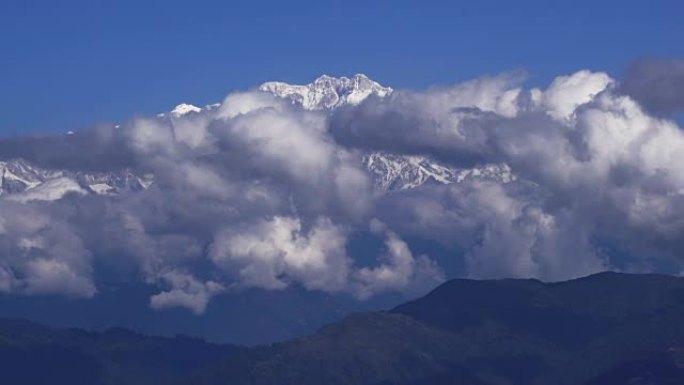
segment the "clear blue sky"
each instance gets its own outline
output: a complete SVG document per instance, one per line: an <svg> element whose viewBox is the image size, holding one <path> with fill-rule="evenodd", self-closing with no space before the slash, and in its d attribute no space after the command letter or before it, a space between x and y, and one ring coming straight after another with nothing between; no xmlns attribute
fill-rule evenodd
<svg viewBox="0 0 684 385"><path fill-rule="evenodd" d="M362 72L383 83L396 87L422 88L434 84L447 84L481 75L519 69L529 71L531 84L546 84L553 76L584 68L606 70L617 77L630 61L639 57L684 57L684 4L681 0L643 1L553 1L549 0L489 1L416 1L394 0L301 1L257 0L247 1L43 0L1 0L0 11L0 133L54 131L83 128L95 123L125 120L137 114L151 114L169 109L180 101L202 104L218 101L230 90L246 88L267 80L306 82L321 74L342 75Z"/></svg>

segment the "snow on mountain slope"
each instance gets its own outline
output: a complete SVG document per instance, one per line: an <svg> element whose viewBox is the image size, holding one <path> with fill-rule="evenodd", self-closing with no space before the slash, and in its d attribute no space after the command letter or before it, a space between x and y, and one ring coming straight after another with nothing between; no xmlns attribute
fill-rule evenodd
<svg viewBox="0 0 684 385"><path fill-rule="evenodd" d="M79 171L51 170L41 168L21 159L0 162L0 199L8 199L23 202L33 200L57 200L69 193L77 193L81 195L92 194L102 195L138 191L148 188L153 181L153 177L149 175L139 176L127 170L117 172L99 173Z"/></svg>
<svg viewBox="0 0 684 385"><path fill-rule="evenodd" d="M154 182L154 175L137 175L129 170L100 173L77 171L43 169L20 159L0 161L0 199L10 199L19 201L60 199L69 193L107 195L114 195L145 190ZM516 179L507 165L487 165L470 169L461 169L448 166L425 157L373 152L362 155L362 161L369 173L376 188L381 191L411 189L430 182L445 184L458 183L469 178L484 178L506 183ZM266 82L257 89L288 100L295 105L307 110L328 111L347 105L357 105L370 96L384 98L393 92L393 88L382 86L361 73L350 78L342 77L337 78L324 75L305 85L292 85L281 82ZM181 103L169 112L158 114L158 118L176 120L199 114L211 113L218 110L219 104L212 104L201 108L191 104Z"/></svg>
<svg viewBox="0 0 684 385"><path fill-rule="evenodd" d="M86 195L87 191L82 188L73 180L66 177L58 177L53 179L49 179L38 185L16 194L9 195L6 199L20 202L35 201L52 201L60 199L70 193L75 193L81 195Z"/></svg>
<svg viewBox="0 0 684 385"><path fill-rule="evenodd" d="M33 167L23 160L13 160L15 161L0 162L0 195L18 193L24 192L25 190L37 187L46 180L61 177L61 172L44 170Z"/></svg>
<svg viewBox="0 0 684 385"><path fill-rule="evenodd" d="M345 105L357 105L370 96L384 97L390 95L394 90L390 87L385 87L370 79L365 74L357 74L350 78L346 77L337 78L326 75L322 75L311 83L303 85L296 85L275 81L264 83L258 87L259 91L266 92L290 101L295 105L307 110L322 110L329 111ZM171 117L177 119L190 115L215 111L221 104L211 104L201 108L187 103L180 103L170 111L157 114L159 118Z"/></svg>
<svg viewBox="0 0 684 385"><path fill-rule="evenodd" d="M372 176L373 181L376 188L383 191L408 189L418 187L431 181L443 184L459 183L468 178L475 178L490 179L502 183L508 183L516 179L507 165L488 165L476 168L466 169L449 168L422 156L414 156L396 155L377 152L363 156L364 164Z"/></svg>
<svg viewBox="0 0 684 385"><path fill-rule="evenodd" d="M219 103L211 104L201 108L191 104L184 103L180 103L174 107L171 111L157 114L158 118L170 117L175 119L179 119L185 116L193 114L197 114L214 110L221 105Z"/></svg>
<svg viewBox="0 0 684 385"><path fill-rule="evenodd" d="M202 111L202 109L201 108L190 104L182 103L178 105L169 113L173 116L177 118L185 115L191 113L197 113Z"/></svg>
<svg viewBox="0 0 684 385"><path fill-rule="evenodd" d="M362 74L358 74L350 78L344 77L336 78L324 75L307 85L292 85L281 82L266 82L260 86L259 90L273 94L279 97L285 98L307 110L330 110L345 105L357 105L371 95L375 95L379 97L384 97L392 93L393 89L389 87L384 87Z"/></svg>
<svg viewBox="0 0 684 385"><path fill-rule="evenodd" d="M450 167L425 157L390 154L379 152L375 152L362 155L362 160L373 180L375 187L382 191L416 188L430 181L443 184L458 183L468 178L480 178L491 179L504 183L516 179L507 165L487 165L470 169L461 169ZM383 98L391 94L394 89L381 85L361 73L350 77L334 77L323 75L308 84L296 85L275 81L263 83L257 90L288 100L294 105L308 110L329 112L346 105L357 105L372 96ZM221 104L213 104L200 108L190 104L183 103L176 106L172 111L157 115L161 118L169 117L179 119L188 115L215 111Z"/></svg>
<svg viewBox="0 0 684 385"><path fill-rule="evenodd" d="M90 192L98 194L117 194L125 192L133 192L147 189L154 181L153 175L138 175L128 170L104 173L96 173L80 172L72 173L71 177L79 183L79 185L87 187Z"/></svg>
<svg viewBox="0 0 684 385"><path fill-rule="evenodd" d="M471 169L459 169L446 166L425 157L402 155L395 155L378 152L363 155L363 162L372 177L375 187L382 191L416 188L430 181L443 184L458 183L470 177L491 179L504 183L516 179L507 165L487 165ZM356 105L372 95L382 98L394 92L392 88L383 86L362 74L358 74L350 78L344 77L336 78L324 75L307 85L292 85L281 82L268 82L261 85L258 89L289 100L294 104L308 110L325 110L330 111L345 105Z"/></svg>

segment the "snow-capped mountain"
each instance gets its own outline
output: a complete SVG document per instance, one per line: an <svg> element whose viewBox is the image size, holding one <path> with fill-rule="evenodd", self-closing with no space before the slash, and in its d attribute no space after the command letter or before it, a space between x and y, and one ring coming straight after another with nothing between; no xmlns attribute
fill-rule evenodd
<svg viewBox="0 0 684 385"><path fill-rule="evenodd" d="M171 111L170 110L170 115L177 118L186 115L190 113L198 113L202 111L202 109L201 108L190 104L182 103L178 105Z"/></svg>
<svg viewBox="0 0 684 385"><path fill-rule="evenodd" d="M101 173L64 170L50 170L39 167L21 159L0 161L0 199L21 201L40 200L57 200L68 194L89 195L113 195L147 189L154 181L154 175L138 175L129 170ZM375 186L379 191L400 190L414 188L430 182L443 184L458 183L469 178L484 178L506 183L516 179L507 165L490 165L469 169L454 168L425 157L372 152L362 155L362 160L372 179ZM261 85L258 89L289 101L303 109L329 112L346 105L357 105L370 96L385 98L393 92L392 88L383 86L364 75L358 74L350 78L323 75L309 84L293 85L281 82L268 82ZM201 107L182 102L169 112L158 114L158 118L175 120L198 114L212 114L221 104L213 104Z"/></svg>
<svg viewBox="0 0 684 385"><path fill-rule="evenodd" d="M266 82L260 86L259 90L270 93L279 97L285 98L307 110L329 110L346 105L356 105L372 95L384 97L392 93L393 89L389 87L384 87L362 74L357 74L350 78L344 77L337 78L324 75L318 78L308 85L293 85L281 82Z"/></svg>
<svg viewBox="0 0 684 385"><path fill-rule="evenodd" d="M501 183L508 183L516 179L507 165L487 165L482 167L466 169L450 168L422 156L416 156L396 155L377 152L363 156L364 165L371 174L376 188L383 191L408 189L415 188L432 181L438 183L444 184L459 183L468 178L478 178L494 180Z"/></svg>
<svg viewBox="0 0 684 385"><path fill-rule="evenodd" d="M70 193L82 195L93 194L103 195L114 194L131 191L138 191L148 188L153 181L153 176L149 175L138 176L127 170L117 172L99 173L79 171L59 170L51 170L40 168L21 159L15 159L0 162L0 199L6 199L18 201L43 200L57 200Z"/></svg>
<svg viewBox="0 0 684 385"><path fill-rule="evenodd" d="M418 187L430 181L443 184L458 183L467 178L477 178L492 179L506 184L515 178L508 165L490 165L469 169L460 169L446 166L428 158L419 156L396 155L378 152L363 155L363 162L372 177L375 187L381 191L398 190ZM294 104L308 110L319 110L330 111L346 105L356 105L372 95L383 98L394 92L392 88L383 86L362 74L357 74L351 78L343 77L337 78L323 75L310 84L302 85L292 85L281 82L268 82L261 85L258 89L289 100Z"/></svg>
<svg viewBox="0 0 684 385"><path fill-rule="evenodd" d="M393 92L393 88L383 86L362 74L356 74L350 78L346 77L335 78L324 74L311 83L303 85L294 85L278 81L266 82L259 86L258 90L285 99L306 110L317 110L330 111L345 105L356 105L372 95L382 98L389 95ZM187 103L180 103L170 111L157 114L159 118L171 117L176 119L193 114L206 113L217 109L221 104L211 104L204 107L200 107Z"/></svg>
<svg viewBox="0 0 684 385"><path fill-rule="evenodd" d="M168 117L178 119L188 115L197 114L214 110L220 106L220 103L211 104L204 107L199 107L191 104L185 103L180 103L174 107L171 111L157 114L157 118L164 118Z"/></svg>

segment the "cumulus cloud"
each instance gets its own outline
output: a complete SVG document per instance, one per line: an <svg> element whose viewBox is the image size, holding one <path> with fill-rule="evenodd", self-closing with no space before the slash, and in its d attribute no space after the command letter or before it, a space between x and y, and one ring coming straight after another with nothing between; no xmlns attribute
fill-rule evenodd
<svg viewBox="0 0 684 385"><path fill-rule="evenodd" d="M307 231L302 228L301 220L294 217L274 217L269 220L262 220L241 229L222 229L216 236L211 246L209 255L212 261L228 271L237 270L241 284L269 289L283 289L292 281L300 283L310 289L319 289L333 291L345 288L350 265L350 260L345 250L346 231L326 218L318 218Z"/></svg>
<svg viewBox="0 0 684 385"><path fill-rule="evenodd" d="M384 226L379 230L377 220L371 221L373 232L385 237L387 252L379 256L379 264L373 267L355 267L353 258L347 254L346 243L349 230L333 223L327 218L319 218L305 231L299 219L291 217L275 217L268 220L262 220L241 229L222 229L216 236L209 253L211 260L227 272L236 271L241 285L269 289L283 289L293 282L299 283L308 289L330 292L348 292L363 299L378 293L392 291L420 292L428 289L443 280L443 273L437 265L425 255L414 258L407 244Z"/></svg>
<svg viewBox="0 0 684 385"><path fill-rule="evenodd" d="M607 88L613 81L606 73L596 73L585 70L570 75L557 77L546 90L542 92L537 89L531 91L532 100L543 105L546 111L552 116L557 119L570 119L572 115L579 105L585 104L590 101L599 93Z"/></svg>
<svg viewBox="0 0 684 385"><path fill-rule="evenodd" d="M375 198L370 181L358 155L338 146L328 133L325 113L305 111L263 92L249 91L229 95L221 105L210 113L139 119L118 127L103 126L68 136L32 138L5 155L9 158L19 157L46 168L79 170L74 165L82 161L98 172L130 170L133 175L152 174L155 182L149 189L110 196L94 196L66 183L67 177L1 200L7 209L3 214L4 265L0 289L9 292L21 291L30 294L61 294L89 297L97 292L93 269L97 266L135 272L147 283L159 287L160 292L149 299L154 309L180 306L201 314L214 295L244 287L280 289L296 283L312 290L356 294L354 257L347 254L347 237L355 226L363 225ZM62 237L43 239L59 225L64 227ZM74 153L72 140L87 148L84 153ZM24 142L12 137L2 144Z"/></svg>
<svg viewBox="0 0 684 385"><path fill-rule="evenodd" d="M219 283L213 281L201 282L191 275L178 271L170 271L161 275L161 278L164 283L170 286L170 289L154 295L150 298L150 304L153 309L162 309L172 307L184 307L189 309L196 314L200 314L204 313L211 297L222 292L225 288Z"/></svg>
<svg viewBox="0 0 684 385"><path fill-rule="evenodd" d="M397 234L387 229L386 225L374 218L370 223L372 232L384 235L385 239L386 252L379 256L379 262L377 266L360 268L353 274L357 285L356 291L359 298L367 298L379 292L388 291L404 291L412 294L423 293L444 280L443 271L426 255L414 256L409 247Z"/></svg>
<svg viewBox="0 0 684 385"><path fill-rule="evenodd" d="M348 147L372 146L387 151L430 155L461 167L474 163L506 163L520 179L506 186L479 182L425 189L396 196L382 203L379 215L415 234L453 243L466 250L465 261L469 274L476 277L533 276L549 279L564 279L610 268L617 269L622 261L611 260L605 245L616 241L632 251L633 258L654 253L676 255L679 245L675 238L682 232L680 207L682 194L681 165L683 135L675 123L650 116L639 104L613 87L615 82L604 73L581 72L556 78L547 90L518 91L513 84L490 95L491 103L474 102L467 111L458 97L451 103L435 103L443 98L442 90L396 95L378 107L367 105L365 109L341 111L332 121L333 133ZM496 111L493 101L512 89L519 94L516 110ZM418 108L407 108L407 100L421 100L423 104L411 103ZM470 89L457 86L453 92L473 93ZM495 78L483 81L498 84Z"/></svg>
<svg viewBox="0 0 684 385"><path fill-rule="evenodd" d="M97 295L99 269L118 269L159 288L149 303L155 309L183 306L200 315L214 296L248 287L277 291L294 284L312 290L350 294L362 299L384 292L400 292L410 296L421 294L449 276L494 277L535 277L551 280L571 278L607 269L649 271L660 261L680 263L684 217L684 136L675 122L653 115L647 98L636 95L629 79L619 82L600 72L581 71L558 77L546 88L525 89L521 74L506 74L418 92L401 90L331 111L309 111L267 93L255 90L230 94L220 106L196 113L135 120L121 126L102 126L70 135L0 139L0 158L20 158L49 169L109 171L126 170L133 175L153 175L154 183L149 188L109 195L93 195L65 179L24 194L0 197L0 292L91 297ZM361 159L370 152L423 156L457 168L502 164L516 177L498 180L469 177L447 185L432 183L401 191L377 192ZM362 232L381 245L370 259L359 256L349 242ZM419 251L426 242L439 244L439 253Z"/></svg>
<svg viewBox="0 0 684 385"><path fill-rule="evenodd" d="M0 264L0 290L7 292L18 292L28 294L55 294L73 297L92 297L97 291L92 278L91 252L87 250L77 232L71 225L60 219L57 212L50 212L24 204L10 202L0 202L0 254L3 258Z"/></svg>

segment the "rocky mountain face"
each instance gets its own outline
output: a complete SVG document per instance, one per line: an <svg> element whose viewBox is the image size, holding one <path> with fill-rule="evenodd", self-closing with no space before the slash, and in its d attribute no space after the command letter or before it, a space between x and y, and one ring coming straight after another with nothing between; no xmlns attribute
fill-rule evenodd
<svg viewBox="0 0 684 385"><path fill-rule="evenodd" d="M331 110L346 105L356 105L372 95L382 98L392 93L393 89L389 87L384 87L362 74L357 74L351 78L343 77L337 78L324 75L307 85L292 85L280 82L268 82L261 85L258 89L289 100L294 104L308 110Z"/></svg>
<svg viewBox="0 0 684 385"><path fill-rule="evenodd" d="M400 190L414 188L430 182L444 184L459 183L468 178L477 178L494 180L501 183L507 183L517 179L508 165L488 165L481 167L460 169L446 166L422 156L413 156L389 154L380 152L375 152L363 156L363 161L372 178L377 189L383 191Z"/></svg>
<svg viewBox="0 0 684 385"><path fill-rule="evenodd" d="M83 195L93 194L102 195L113 195L144 190L154 182L154 175L139 175L130 170L104 173L99 173L44 169L21 159L0 160L0 198L22 201L33 200L57 200L69 193ZM362 160L375 186L380 191L400 190L418 187L426 183L448 184L461 182L469 178L489 179L504 183L514 180L515 176L507 165L487 165L466 169L454 168L425 157L373 152L362 155ZM383 98L392 94L393 88L383 86L360 73L350 78L344 77L337 78L324 75L305 85L293 85L281 82L266 82L257 89L288 100L305 110L330 111L346 105L357 105L369 97ZM209 105L202 108L183 102L167 113L158 114L158 119L179 119L190 114L212 113L218 109L218 104Z"/></svg>
<svg viewBox="0 0 684 385"><path fill-rule="evenodd" d="M19 201L40 200L57 200L70 193L82 195L90 194L105 195L110 195L143 190L149 187L153 181L153 175L137 175L127 170L116 172L100 173L76 171L43 169L21 159L13 159L6 161L0 161L0 199L7 199Z"/></svg>

